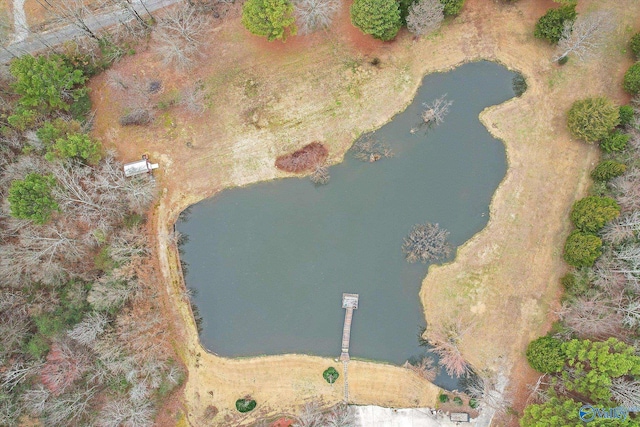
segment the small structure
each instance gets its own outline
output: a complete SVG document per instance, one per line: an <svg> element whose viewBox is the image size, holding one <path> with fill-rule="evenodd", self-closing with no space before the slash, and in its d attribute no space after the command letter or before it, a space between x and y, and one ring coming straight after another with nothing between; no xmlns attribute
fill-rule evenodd
<svg viewBox="0 0 640 427"><path fill-rule="evenodd" d="M342 344L342 352L340 358L341 361L349 361L349 352L350 334L353 312L358 306L359 295L357 294L343 293L342 302L342 307L346 309L343 329Z"/></svg>
<svg viewBox="0 0 640 427"><path fill-rule="evenodd" d="M450 420L454 422L470 422L470 417L468 413L464 412L454 412L450 414Z"/></svg>
<svg viewBox="0 0 640 427"><path fill-rule="evenodd" d="M158 168L160 165L150 163L148 159L148 155L142 155L142 159L137 161L128 163L124 165L124 172L126 177L130 177L142 174L147 173L151 174L153 170Z"/></svg>

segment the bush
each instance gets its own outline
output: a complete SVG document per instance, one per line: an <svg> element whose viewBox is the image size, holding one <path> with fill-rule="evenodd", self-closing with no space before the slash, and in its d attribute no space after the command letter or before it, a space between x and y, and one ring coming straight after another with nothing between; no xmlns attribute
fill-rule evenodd
<svg viewBox="0 0 640 427"><path fill-rule="evenodd" d="M512 87L516 97L519 97L527 90L528 86L526 80L522 74L518 73L513 77L512 82Z"/></svg>
<svg viewBox="0 0 640 427"><path fill-rule="evenodd" d="M544 39L553 44L557 44L560 39L566 22L573 22L577 16L574 5L565 6L560 8L550 9L539 19L535 26L534 37Z"/></svg>
<svg viewBox="0 0 640 427"><path fill-rule="evenodd" d="M478 399L472 398L469 401L469 406L473 409L474 409L478 408L479 404L477 400Z"/></svg>
<svg viewBox="0 0 640 427"><path fill-rule="evenodd" d="M607 153L623 151L627 146L628 141L630 137L628 135L618 131L614 131L605 137L600 143L600 148Z"/></svg>
<svg viewBox="0 0 640 427"><path fill-rule="evenodd" d="M608 136L610 132L619 124L619 109L608 99L604 97L598 97L594 98L588 98L574 102L568 113L568 127L573 136L591 143L602 140Z"/></svg>
<svg viewBox="0 0 640 427"><path fill-rule="evenodd" d="M24 350L35 359L40 359L46 355L49 350L49 346L46 338L39 334L36 334L28 341Z"/></svg>
<svg viewBox="0 0 640 427"><path fill-rule="evenodd" d="M601 162L600 162L592 172L591 175L594 180L599 181L607 181L615 177L622 175L626 170L626 165L622 163L612 160L606 160Z"/></svg>
<svg viewBox="0 0 640 427"><path fill-rule="evenodd" d="M52 175L42 175L35 173L31 173L26 176L24 180L16 180L11 183L8 199L10 204L10 212L13 217L21 219L28 219L33 221L38 224L45 224L50 218L52 213L58 209L58 205L51 193L56 182Z"/></svg>
<svg viewBox="0 0 640 427"><path fill-rule="evenodd" d="M98 163L101 158L101 147L99 143L93 140L87 134L72 134L65 138L58 138L49 148L45 158L50 161L56 158L68 159L69 158L75 158L83 160L90 164L94 165Z"/></svg>
<svg viewBox="0 0 640 427"><path fill-rule="evenodd" d="M79 96L77 100L71 104L69 111L72 116L75 120L83 121L91 110L92 105L91 100L88 93L85 92Z"/></svg>
<svg viewBox="0 0 640 427"><path fill-rule="evenodd" d="M453 402L457 405L461 406L463 405L463 401L460 397L456 396L455 398L454 396Z"/></svg>
<svg viewBox="0 0 640 427"><path fill-rule="evenodd" d="M391 40L395 37L401 26L401 18L399 6L396 0L355 0L350 9L351 19L352 24L360 29L363 33L372 35L375 38L385 41Z"/></svg>
<svg viewBox="0 0 640 427"><path fill-rule="evenodd" d="M256 401L254 400L249 397L245 397L245 398L238 399L235 404L237 410L242 413L250 412L252 410L256 407Z"/></svg>
<svg viewBox="0 0 640 427"><path fill-rule="evenodd" d="M526 351L526 357L531 367L540 372L545 373L552 373L559 372L565 364L565 357L562 348L562 342L559 340L551 337L545 336L530 342Z"/></svg>
<svg viewBox="0 0 640 427"><path fill-rule="evenodd" d="M620 207L615 200L608 197L590 196L577 201L574 205L571 212L571 220L578 230L587 233L595 233L602 229L606 223L618 217L620 212Z"/></svg>
<svg viewBox="0 0 640 427"><path fill-rule="evenodd" d="M289 172L297 173L314 169L319 165L324 164L328 156L328 150L324 145L318 142L313 142L292 153L280 156L276 159L275 166L279 169Z"/></svg>
<svg viewBox="0 0 640 427"><path fill-rule="evenodd" d="M119 123L121 126L138 125L146 125L152 122L154 120L148 110L141 110L132 111L119 118Z"/></svg>
<svg viewBox="0 0 640 427"><path fill-rule="evenodd" d="M330 367L323 372L323 377L329 384L333 384L337 379L339 376L339 374L334 367Z"/></svg>
<svg viewBox="0 0 640 427"><path fill-rule="evenodd" d="M629 43L629 47L634 56L638 59L640 59L640 31L632 36Z"/></svg>
<svg viewBox="0 0 640 427"><path fill-rule="evenodd" d="M458 15L464 6L465 0L440 0L444 7L444 11L443 11L445 16L453 16Z"/></svg>
<svg viewBox="0 0 640 427"><path fill-rule="evenodd" d="M563 299L571 299L571 298L583 295L591 288L591 283L589 279L590 275L588 274L581 274L577 276L572 273L568 273L561 278L561 283L565 291Z"/></svg>
<svg viewBox="0 0 640 427"><path fill-rule="evenodd" d="M563 56L559 59L558 59L557 63L560 65L564 65L569 61L569 57L570 56L567 55Z"/></svg>
<svg viewBox="0 0 640 427"><path fill-rule="evenodd" d="M293 14L294 8L290 0L247 0L244 4L242 10L242 23L251 33L260 36L266 36L268 41L279 40L285 41L288 35L295 35L297 31Z"/></svg>
<svg viewBox="0 0 640 427"><path fill-rule="evenodd" d="M53 144L58 138L65 138L69 135L81 132L81 126L79 122L75 120L66 120L59 118L52 121L47 122L40 128L36 132L37 137L47 146Z"/></svg>
<svg viewBox="0 0 640 427"><path fill-rule="evenodd" d="M633 95L640 93L640 61L637 62L628 69L624 76L623 84L624 90Z"/></svg>
<svg viewBox="0 0 640 427"><path fill-rule="evenodd" d="M564 253L563 257L566 262L575 267L588 267L592 266L601 253L602 242L600 238L592 234L584 233L578 230L574 230L569 236L566 241L564 248Z"/></svg>
<svg viewBox="0 0 640 427"><path fill-rule="evenodd" d="M619 107L619 115L620 125L622 126L626 126L632 124L634 117L634 108L628 105L624 105Z"/></svg>
<svg viewBox="0 0 640 427"><path fill-rule="evenodd" d="M439 400L441 403L445 403L449 401L449 397L448 395L443 393L439 395Z"/></svg>

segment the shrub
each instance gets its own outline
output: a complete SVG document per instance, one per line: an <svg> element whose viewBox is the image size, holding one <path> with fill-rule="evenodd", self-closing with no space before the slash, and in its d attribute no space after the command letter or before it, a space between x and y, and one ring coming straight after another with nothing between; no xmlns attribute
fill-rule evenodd
<svg viewBox="0 0 640 427"><path fill-rule="evenodd" d="M350 9L352 24L360 29L363 33L372 35L375 38L385 41L393 39L399 30L401 25L401 18L399 6L396 0L355 0Z"/></svg>
<svg viewBox="0 0 640 427"><path fill-rule="evenodd" d="M71 158L77 158L85 161L90 164L97 164L101 158L101 147L99 143L93 140L87 134L72 134L65 138L58 138L53 145L50 146L45 158L50 161L56 158L60 158L64 159Z"/></svg>
<svg viewBox="0 0 640 427"><path fill-rule="evenodd" d="M49 346L47 341L45 337L40 334L36 334L28 341L25 348L25 352L32 356L35 359L40 359L47 354L49 350Z"/></svg>
<svg viewBox="0 0 640 427"><path fill-rule="evenodd" d="M568 113L568 127L573 136L591 143L604 139L619 123L619 110L610 100L604 97L598 97L594 98L588 98L574 102Z"/></svg>
<svg viewBox="0 0 640 427"><path fill-rule="evenodd" d="M330 367L323 372L323 377L329 384L333 384L337 379L339 376L339 374L334 367Z"/></svg>
<svg viewBox="0 0 640 427"><path fill-rule="evenodd" d="M453 402L457 405L461 406L463 405L463 401L460 397L456 396L455 398L454 396Z"/></svg>
<svg viewBox="0 0 640 427"><path fill-rule="evenodd" d="M594 180L601 181L607 181L615 177L622 175L626 170L626 165L622 163L618 162L614 160L607 160L600 162L592 172L591 175Z"/></svg>
<svg viewBox="0 0 640 427"><path fill-rule="evenodd" d="M472 398L469 401L469 406L473 409L474 409L478 408L479 404L477 400L478 399Z"/></svg>
<svg viewBox="0 0 640 427"><path fill-rule="evenodd" d="M293 14L294 8L290 0L247 0L244 4L242 10L242 23L251 33L260 36L266 36L268 41L279 40L285 41L288 35L295 35L297 31Z"/></svg>
<svg viewBox="0 0 640 427"><path fill-rule="evenodd" d="M66 120L59 118L52 121L47 122L40 128L36 132L37 137L46 145L50 145L60 138L65 138L69 135L81 132L81 126L79 122L75 120Z"/></svg>
<svg viewBox="0 0 640 427"><path fill-rule="evenodd" d="M88 93L86 92L80 95L77 100L70 105L69 111L72 116L75 120L83 121L88 114L91 110L92 105L91 100Z"/></svg>
<svg viewBox="0 0 640 427"><path fill-rule="evenodd" d="M557 63L560 65L564 65L569 61L569 57L570 56L567 55L563 56L559 59L558 59Z"/></svg>
<svg viewBox="0 0 640 427"><path fill-rule="evenodd" d="M440 0L444 7L444 11L443 11L445 16L453 16L458 15L464 6L465 0Z"/></svg>
<svg viewBox="0 0 640 427"><path fill-rule="evenodd" d="M551 337L545 336L530 342L526 351L526 357L531 367L540 372L545 373L552 373L559 372L562 368L564 366L565 358L562 348L562 342L559 340Z"/></svg>
<svg viewBox="0 0 640 427"><path fill-rule="evenodd" d="M245 397L245 398L238 399L235 404L237 410L242 413L250 412L252 410L256 407L256 401L254 400L249 397Z"/></svg>
<svg viewBox="0 0 640 427"><path fill-rule="evenodd" d="M87 88L75 88L84 83L86 79L81 70L75 69L67 64L61 55L40 56L36 57L25 55L12 61L10 67L10 72L16 79L13 88L21 97L19 101L20 105L29 109L35 109L45 113L59 109L68 111L70 107L67 98L76 101L86 93Z"/></svg>
<svg viewBox="0 0 640 427"><path fill-rule="evenodd" d="M448 395L443 393L439 395L439 400L441 403L445 403L449 401L449 397Z"/></svg>
<svg viewBox="0 0 640 427"><path fill-rule="evenodd" d="M601 254L602 242L600 238L592 234L584 233L578 230L574 230L567 238L564 248L564 260L570 265L577 267L589 267L593 265L595 261Z"/></svg>
<svg viewBox="0 0 640 427"><path fill-rule="evenodd" d="M620 125L622 126L626 126L632 124L634 117L634 108L628 105L624 105L619 107L619 113Z"/></svg>
<svg viewBox="0 0 640 427"><path fill-rule="evenodd" d="M634 56L638 59L640 59L640 31L632 36L629 43L629 47Z"/></svg>
<svg viewBox="0 0 640 427"><path fill-rule="evenodd" d="M578 230L587 233L595 233L602 229L606 223L618 217L620 212L620 207L615 200L608 197L590 196L577 201L574 205L570 216L571 220Z"/></svg>
<svg viewBox="0 0 640 427"><path fill-rule="evenodd" d="M528 86L525 77L520 73L518 73L513 77L512 82L512 87L516 97L519 97L527 90Z"/></svg>
<svg viewBox="0 0 640 427"><path fill-rule="evenodd" d="M276 159L275 166L279 169L289 172L297 173L314 169L319 165L324 164L328 156L328 150L324 145L318 142L313 142L292 153L280 156Z"/></svg>
<svg viewBox="0 0 640 427"><path fill-rule="evenodd" d="M632 65L627 71L624 76L623 84L624 90L633 95L640 93L640 61Z"/></svg>
<svg viewBox="0 0 640 427"><path fill-rule="evenodd" d="M573 22L576 17L575 5L570 5L559 8L550 9L541 17L535 25L534 36L548 41L553 44L557 44L560 39L566 22Z"/></svg>
<svg viewBox="0 0 640 427"><path fill-rule="evenodd" d="M8 199L10 204L10 214L16 218L31 220L38 224L45 224L50 218L52 213L58 209L58 205L52 194L52 190L56 183L55 178L51 175L42 175L35 173L31 173L26 176L24 180L16 180L11 183Z"/></svg>
<svg viewBox="0 0 640 427"><path fill-rule="evenodd" d="M128 113L118 119L121 126L138 125L146 125L152 122L154 120L148 110L140 109Z"/></svg>
<svg viewBox="0 0 640 427"><path fill-rule="evenodd" d="M628 141L630 137L628 135L618 131L614 131L605 137L600 143L600 148L607 153L623 151L627 146Z"/></svg>

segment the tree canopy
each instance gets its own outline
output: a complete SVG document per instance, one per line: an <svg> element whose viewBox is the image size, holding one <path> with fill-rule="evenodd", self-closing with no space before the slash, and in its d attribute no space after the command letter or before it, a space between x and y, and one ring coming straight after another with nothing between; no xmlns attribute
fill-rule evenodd
<svg viewBox="0 0 640 427"><path fill-rule="evenodd" d="M575 10L575 4L572 4L558 8L550 9L538 20L535 26L534 36L548 41L553 44L557 44L562 36L563 31L567 22L572 23L576 18L577 14Z"/></svg>
<svg viewBox="0 0 640 427"><path fill-rule="evenodd" d="M574 205L570 216L573 223L580 231L587 233L595 233L602 229L606 223L618 217L620 211L620 207L615 200L608 197L590 196L577 201Z"/></svg>
<svg viewBox="0 0 640 427"><path fill-rule="evenodd" d="M569 129L573 136L591 143L601 140L608 136L610 131L614 129L619 123L619 109L608 99L604 97L596 97L575 101L572 105L568 113L568 119L567 124Z"/></svg>
<svg viewBox="0 0 640 427"><path fill-rule="evenodd" d="M640 61L632 65L627 71L624 76L623 84L624 90L633 95L640 93Z"/></svg>
<svg viewBox="0 0 640 427"><path fill-rule="evenodd" d="M296 35L297 29L295 22L295 18L293 14L294 7L290 0L247 0L244 4L242 10L242 24L253 34L267 37L268 41L279 40L285 41L288 35Z"/></svg>
<svg viewBox="0 0 640 427"><path fill-rule="evenodd" d="M564 260L570 265L577 267L588 267L593 265L598 257L601 255L602 240L597 236L588 233L584 233L578 230L574 230L567 238L564 248Z"/></svg>
<svg viewBox="0 0 640 427"><path fill-rule="evenodd" d="M600 342L574 339L563 344L562 348L567 358L567 365L575 371L573 375L563 372L567 388L588 395L593 401L605 404L610 402L611 396L610 387L613 378L629 375L640 375L640 356L635 355L635 348L614 338L610 338L606 341Z"/></svg>
<svg viewBox="0 0 640 427"><path fill-rule="evenodd" d="M54 177L50 175L41 175L37 173L30 173L22 180L16 180L11 183L8 199L10 204L10 212L13 217L23 219L28 219L33 221L38 224L45 224L50 218L52 213L58 209L58 205L52 194L52 190L56 182Z"/></svg>
<svg viewBox="0 0 640 427"><path fill-rule="evenodd" d="M90 164L97 164L101 158L101 149L100 144L85 134L76 133L63 138L56 139L55 143L49 147L45 158L50 161L56 158L78 158Z"/></svg>
<svg viewBox="0 0 640 427"><path fill-rule="evenodd" d="M28 109L35 109L42 112L49 112L59 109L66 111L70 109L70 103L77 100L86 93L86 88L77 86L83 84L87 79L81 70L72 68L60 55L40 56L36 57L25 55L14 60L10 66L10 72L16 79L13 88L20 96L19 105Z"/></svg>
<svg viewBox="0 0 640 427"><path fill-rule="evenodd" d="M465 0L440 0L444 7L444 16L453 16L458 15L464 6Z"/></svg>
<svg viewBox="0 0 640 427"><path fill-rule="evenodd" d="M372 35L375 38L385 41L391 40L395 37L401 26L401 16L397 0L355 0L350 9L351 17L351 22L364 33Z"/></svg>
<svg viewBox="0 0 640 427"><path fill-rule="evenodd" d="M528 346L526 353L527 359L532 368L533 368L540 372L547 373L559 372L564 365L565 357L562 348L562 343L560 340L550 337L544 336L532 341Z"/></svg>

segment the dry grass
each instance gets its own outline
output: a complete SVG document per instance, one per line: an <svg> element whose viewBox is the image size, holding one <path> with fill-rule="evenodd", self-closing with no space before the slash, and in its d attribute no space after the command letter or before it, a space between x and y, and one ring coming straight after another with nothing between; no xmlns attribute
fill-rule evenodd
<svg viewBox="0 0 640 427"><path fill-rule="evenodd" d="M190 310L181 296L184 288L175 249L167 236L179 212L188 205L226 188L288 175L273 167L276 157L311 140L322 140L331 153L330 162L339 161L358 133L379 127L409 102L425 73L448 69L463 62L482 58L496 60L523 72L530 88L522 97L484 111L480 118L492 133L506 142L509 169L492 202L490 225L459 250L455 262L430 269L420 294L428 323L434 328L467 311L476 331L461 338L458 347L475 368L514 371L513 393L523 393L522 381L531 377L523 356L527 341L545 332L559 293L558 278L564 271L560 250L568 230L568 209L589 185L588 172L598 156L594 148L572 140L565 128L565 112L574 99L603 93L621 102L627 101L619 88L622 75L632 61L619 48L632 33L640 11L640 4L634 0L581 2L580 10L609 6L616 12L620 25L605 55L583 65L571 60L563 69L551 63L553 49L532 37L533 23L553 1L522 0L514 5L478 0L468 0L461 16L446 24L437 36L415 42L406 32L392 43L367 42L348 28L347 3L330 33L293 38L285 44L271 44L247 34L235 16L211 32L206 61L188 75L164 69L151 52L141 53L116 66L127 72L161 78L167 92L179 92L195 79L202 79L209 103L204 113L196 118L178 106L162 112L148 129L121 128L116 124L123 95L111 91L101 77L93 82L93 100L98 111L95 134L117 149L124 160L136 159L145 151L162 166L157 176L164 190L152 217L158 251L164 306L176 349L189 369L190 378L185 387L186 414L191 425L202 425L202 415L212 403L221 411L209 425L246 425L254 416L295 411L305 402L317 397L329 405L342 399L342 375L332 387L322 380L322 372L333 360L299 355L229 360L206 353L199 344ZM397 406L434 405L438 390L407 370L393 366L354 361L349 364L350 397L352 402ZM258 408L241 419L232 407L236 399L250 393L258 402ZM373 58L380 58L380 66L370 65Z"/></svg>

